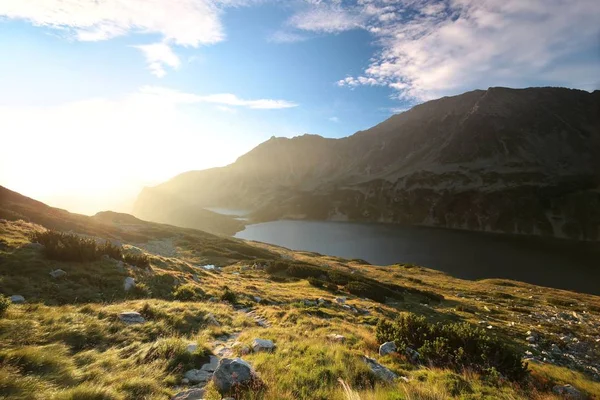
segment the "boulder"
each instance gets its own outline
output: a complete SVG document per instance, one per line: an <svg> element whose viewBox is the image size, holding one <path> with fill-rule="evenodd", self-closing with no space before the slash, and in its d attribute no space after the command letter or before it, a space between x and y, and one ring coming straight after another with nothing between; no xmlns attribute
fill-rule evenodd
<svg viewBox="0 0 600 400"><path fill-rule="evenodd" d="M123 312L119 314L119 319L123 322L127 324L133 324L142 323L146 322L142 315L137 312L129 311L131 312Z"/></svg>
<svg viewBox="0 0 600 400"><path fill-rule="evenodd" d="M12 295L10 298L11 302L14 304L20 304L25 303L25 298L21 295Z"/></svg>
<svg viewBox="0 0 600 400"><path fill-rule="evenodd" d="M409 347L407 347L405 351L405 353L410 363L416 364L419 363L420 359L420 354L415 350Z"/></svg>
<svg viewBox="0 0 600 400"><path fill-rule="evenodd" d="M568 399L583 399L586 397L577 389L568 383L564 385L555 385L552 390L552 392Z"/></svg>
<svg viewBox="0 0 600 400"><path fill-rule="evenodd" d="M382 356L392 353L396 352L397 348L394 342L390 341L391 342L386 342L382 344L379 348L379 355Z"/></svg>
<svg viewBox="0 0 600 400"><path fill-rule="evenodd" d="M124 279L124 283L123 286L125 291L129 291L131 289L136 286L135 279L132 277L127 277Z"/></svg>
<svg viewBox="0 0 600 400"><path fill-rule="evenodd" d="M200 369L193 369L186 372L183 377L193 384L206 383L210 381L214 372Z"/></svg>
<svg viewBox="0 0 600 400"><path fill-rule="evenodd" d="M345 342L345 338L346 339L343 335L335 334L328 334L327 337L330 341L335 342L341 343Z"/></svg>
<svg viewBox="0 0 600 400"><path fill-rule="evenodd" d="M191 343L187 345L186 350L188 353L192 353L196 352L198 345L194 343Z"/></svg>
<svg viewBox="0 0 600 400"><path fill-rule="evenodd" d="M275 347L275 345L271 340L261 339L256 338L252 343L252 348L254 352L266 351L269 352L273 351Z"/></svg>
<svg viewBox="0 0 600 400"><path fill-rule="evenodd" d="M382 365L378 363L373 359L363 355L363 360L376 377L382 380L387 381L391 381L399 377L398 375Z"/></svg>
<svg viewBox="0 0 600 400"><path fill-rule="evenodd" d="M61 269L57 269L55 270L54 270L49 273L51 277L56 279L62 277L68 274L63 270Z"/></svg>
<svg viewBox="0 0 600 400"><path fill-rule="evenodd" d="M255 373L252 368L247 362L240 358L231 359L227 358L222 358L219 363L218 366L213 375L213 381L216 387L221 394L230 392L237 385L250 383L253 380Z"/></svg>
<svg viewBox="0 0 600 400"><path fill-rule="evenodd" d="M205 390L204 388L191 388L191 389L180 392L171 398L171 400L201 400L204 398Z"/></svg>
<svg viewBox="0 0 600 400"><path fill-rule="evenodd" d="M208 313L204 318L204 321L209 325L215 326L219 327L221 325L212 313Z"/></svg>
<svg viewBox="0 0 600 400"><path fill-rule="evenodd" d="M210 354L209 362L205 364L201 367L201 370L205 371L214 372L217 368L219 363L219 359L217 356L211 355Z"/></svg>

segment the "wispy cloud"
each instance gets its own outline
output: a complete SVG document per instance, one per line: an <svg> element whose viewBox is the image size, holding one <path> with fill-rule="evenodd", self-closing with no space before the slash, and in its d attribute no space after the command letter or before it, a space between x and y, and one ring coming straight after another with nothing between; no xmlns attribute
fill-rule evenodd
<svg viewBox="0 0 600 400"><path fill-rule="evenodd" d="M335 116L331 116L333 117L328 118L329 121L337 123L339 122L339 118Z"/></svg>
<svg viewBox="0 0 600 400"><path fill-rule="evenodd" d="M592 90L599 82L592 71L600 71L600 59L597 52L597 43L600 33L597 17L600 13L600 3L596 0L555 0L551 2L544 0L411 0L401 1L379 0L359 0L352 3L323 0L314 5L310 11L301 10L290 20L296 28L317 32L334 33L359 27L373 33L380 48L362 74L339 79L338 85L353 88L363 85L389 86L397 91L397 97L420 101L478 87L483 88L495 85L519 86L542 79L548 84L565 85ZM584 71L584 74L568 74L574 70Z"/></svg>
<svg viewBox="0 0 600 400"><path fill-rule="evenodd" d="M173 51L169 45L165 43L153 43L155 44L132 46L142 51L148 64L148 68L150 69L151 73L160 78L166 74L164 67L167 66L175 69L179 67L181 63L179 58Z"/></svg>
<svg viewBox="0 0 600 400"><path fill-rule="evenodd" d="M174 104L210 103L224 106L237 107L241 107L253 109L281 109L297 107L296 103L284 100L268 99L256 99L252 100L242 99L233 94L227 93L203 95L181 92L176 90L154 86L145 86L140 90L140 94L150 96L155 96L163 99L167 99Z"/></svg>
<svg viewBox="0 0 600 400"><path fill-rule="evenodd" d="M293 43L305 41L309 39L309 37L303 34L281 30L280 30L273 33L267 37L267 41L274 43Z"/></svg>

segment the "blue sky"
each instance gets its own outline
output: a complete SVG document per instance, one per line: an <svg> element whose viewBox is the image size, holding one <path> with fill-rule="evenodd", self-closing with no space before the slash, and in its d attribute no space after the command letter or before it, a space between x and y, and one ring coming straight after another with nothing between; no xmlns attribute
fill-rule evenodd
<svg viewBox="0 0 600 400"><path fill-rule="evenodd" d="M51 203L88 214L106 208L126 210L141 187L159 182L186 170L225 165L271 136L291 136L310 133L339 138L377 124L396 112L432 98L493 86L563 86L592 90L600 88L600 3L596 0L320 0L5 0L0 3L0 126L6 148L20 149L0 159L0 183Z"/></svg>

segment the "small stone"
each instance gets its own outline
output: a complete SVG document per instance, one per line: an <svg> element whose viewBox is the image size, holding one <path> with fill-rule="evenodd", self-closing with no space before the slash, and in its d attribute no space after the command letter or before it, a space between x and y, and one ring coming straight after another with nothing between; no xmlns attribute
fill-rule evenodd
<svg viewBox="0 0 600 400"><path fill-rule="evenodd" d="M527 342L531 343L535 343L536 341L536 337L532 336L528 336L526 339Z"/></svg>
<svg viewBox="0 0 600 400"><path fill-rule="evenodd" d="M184 375L184 378L189 380L190 383L195 384L201 383L205 383L211 380L213 372L205 370L199 369L188 370Z"/></svg>
<svg viewBox="0 0 600 400"><path fill-rule="evenodd" d="M375 375L380 379L387 381L391 381L397 378L398 376L397 374L382 365L378 363L373 359L363 355L363 360L368 366Z"/></svg>
<svg viewBox="0 0 600 400"><path fill-rule="evenodd" d="M258 296L254 296L253 299L255 302L260 303L262 300L262 298Z"/></svg>
<svg viewBox="0 0 600 400"><path fill-rule="evenodd" d="M420 354L415 350L409 347L406 347L405 352L406 355L408 359L411 363L415 364L419 363L420 359Z"/></svg>
<svg viewBox="0 0 600 400"><path fill-rule="evenodd" d="M171 398L171 400L201 400L204 398L205 390L204 388L191 388L191 389L180 392Z"/></svg>
<svg viewBox="0 0 600 400"><path fill-rule="evenodd" d="M201 367L201 370L211 372L211 373L215 371L218 366L219 362L219 358L213 355L210 355L209 362L205 364Z"/></svg>
<svg viewBox="0 0 600 400"><path fill-rule="evenodd" d="M196 352L198 345L194 343L190 343L189 345L188 343L186 350L188 353L192 353Z"/></svg>
<svg viewBox="0 0 600 400"><path fill-rule="evenodd" d="M328 334L327 337L330 341L335 342L341 343L345 342L346 338L342 335L338 334Z"/></svg>
<svg viewBox="0 0 600 400"><path fill-rule="evenodd" d="M54 270L49 273L51 277L56 279L62 277L68 274L63 270L61 269L57 269L55 270Z"/></svg>
<svg viewBox="0 0 600 400"><path fill-rule="evenodd" d="M205 322L209 325L216 326L221 326L221 325L211 312L204 317Z"/></svg>
<svg viewBox="0 0 600 400"><path fill-rule="evenodd" d="M254 378L255 374L251 366L244 360L240 358L231 359L227 358L223 358L219 362L218 366L213 375L212 379L216 387L221 394L230 392L235 386L249 382Z"/></svg>
<svg viewBox="0 0 600 400"><path fill-rule="evenodd" d="M266 351L269 352L273 351L275 347L275 344L270 340L264 339L260 339L256 338L252 343L252 348L254 352Z"/></svg>
<svg viewBox="0 0 600 400"><path fill-rule="evenodd" d="M555 385L552 390L554 393L564 397L564 398L571 399L583 399L585 398L581 392L570 384L565 384L567 385Z"/></svg>
<svg viewBox="0 0 600 400"><path fill-rule="evenodd" d="M392 353L396 352L397 348L394 342L390 341L391 342L386 342L382 344L379 348L379 355L382 356Z"/></svg>
<svg viewBox="0 0 600 400"><path fill-rule="evenodd" d="M20 304L25 303L25 298L21 295L12 295L10 298L11 302L14 304Z"/></svg>
<svg viewBox="0 0 600 400"><path fill-rule="evenodd" d="M124 283L123 286L125 291L128 291L134 287L135 287L136 283L134 278L132 277L127 277L124 279Z"/></svg>
<svg viewBox="0 0 600 400"><path fill-rule="evenodd" d="M190 383L189 379L185 378L184 377L181 381L182 384L186 385Z"/></svg>
<svg viewBox="0 0 600 400"><path fill-rule="evenodd" d="M335 300L338 304L345 304L346 300L346 297L336 297Z"/></svg>
<svg viewBox="0 0 600 400"><path fill-rule="evenodd" d="M132 324L142 323L146 322L142 315L137 312L123 312L119 314L119 319L123 322L127 324Z"/></svg>

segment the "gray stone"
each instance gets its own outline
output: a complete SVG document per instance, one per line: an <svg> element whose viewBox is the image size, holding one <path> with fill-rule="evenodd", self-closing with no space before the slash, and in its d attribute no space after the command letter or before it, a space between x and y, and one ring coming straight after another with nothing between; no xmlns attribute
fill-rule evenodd
<svg viewBox="0 0 600 400"><path fill-rule="evenodd" d="M304 304L307 306L315 306L318 304L314 301L310 300L304 300Z"/></svg>
<svg viewBox="0 0 600 400"><path fill-rule="evenodd" d="M527 342L530 343L535 343L536 341L536 337L532 336L528 336L526 339Z"/></svg>
<svg viewBox="0 0 600 400"><path fill-rule="evenodd" d="M35 250L40 250L44 249L45 246L42 244L35 242L37 243L29 243L24 246L25 248L29 248Z"/></svg>
<svg viewBox="0 0 600 400"><path fill-rule="evenodd" d="M186 350L188 353L192 353L196 352L198 345L194 343L190 343L189 345L188 343Z"/></svg>
<svg viewBox="0 0 600 400"><path fill-rule="evenodd" d="M54 270L49 273L51 277L56 279L62 277L68 274L63 270L61 269L57 269L55 270Z"/></svg>
<svg viewBox="0 0 600 400"><path fill-rule="evenodd" d="M212 313L208 313L204 318L205 321L208 325L217 326L217 327L221 325Z"/></svg>
<svg viewBox="0 0 600 400"><path fill-rule="evenodd" d="M585 397L580 391L571 385L569 384L565 384L567 385L558 385L554 386L552 390L553 392L554 393L569 399L584 399Z"/></svg>
<svg viewBox="0 0 600 400"><path fill-rule="evenodd" d="M213 373L214 372L210 371L199 369L194 369L186 371L183 377L193 384L206 383L211 380Z"/></svg>
<svg viewBox="0 0 600 400"><path fill-rule="evenodd" d="M374 374L378 378L385 381L391 381L399 377L392 371L382 365L378 363L373 359L363 355L363 360Z"/></svg>
<svg viewBox="0 0 600 400"><path fill-rule="evenodd" d="M269 352L273 351L275 347L275 344L270 340L264 339L260 339L256 338L252 343L252 348L254 352L266 351Z"/></svg>
<svg viewBox="0 0 600 400"><path fill-rule="evenodd" d="M230 392L234 386L251 382L255 375L255 374L252 368L247 362L240 358L231 359L227 358L220 359L220 361L218 366L213 375L213 381L216 387L221 394Z"/></svg>
<svg viewBox="0 0 600 400"><path fill-rule="evenodd" d="M253 296L253 300L258 303L260 303L262 300L262 298L258 296Z"/></svg>
<svg viewBox="0 0 600 400"><path fill-rule="evenodd" d="M124 279L124 283L123 286L125 291L129 291L131 289L136 286L135 279L132 277L127 277Z"/></svg>
<svg viewBox="0 0 600 400"><path fill-rule="evenodd" d="M123 312L119 314L119 319L123 322L127 324L145 323L145 319L137 312Z"/></svg>
<svg viewBox="0 0 600 400"><path fill-rule="evenodd" d="M405 351L405 353L410 363L416 364L419 363L420 359L420 354L416 351L413 349L409 347L407 347Z"/></svg>
<svg viewBox="0 0 600 400"><path fill-rule="evenodd" d="M390 341L391 342L386 342L382 344L379 348L379 355L382 356L392 353L396 352L397 348L394 342Z"/></svg>
<svg viewBox="0 0 600 400"><path fill-rule="evenodd" d="M341 343L345 342L345 338L346 339L343 335L337 334L335 334L331 333L333 334L328 334L327 337L330 341L335 342Z"/></svg>
<svg viewBox="0 0 600 400"><path fill-rule="evenodd" d="M14 304L20 304L25 303L25 299L23 296L19 295L12 295L10 298L11 302Z"/></svg>
<svg viewBox="0 0 600 400"><path fill-rule="evenodd" d="M346 297L336 297L335 300L338 304L344 304L346 301Z"/></svg>
<svg viewBox="0 0 600 400"><path fill-rule="evenodd" d="M191 389L180 392L171 398L171 400L201 400L204 398L205 390L204 388L191 388Z"/></svg>
<svg viewBox="0 0 600 400"><path fill-rule="evenodd" d="M208 363L204 364L201 368L201 370L206 371L213 373L217 368L219 363L219 358L213 355L210 355L210 358Z"/></svg>

